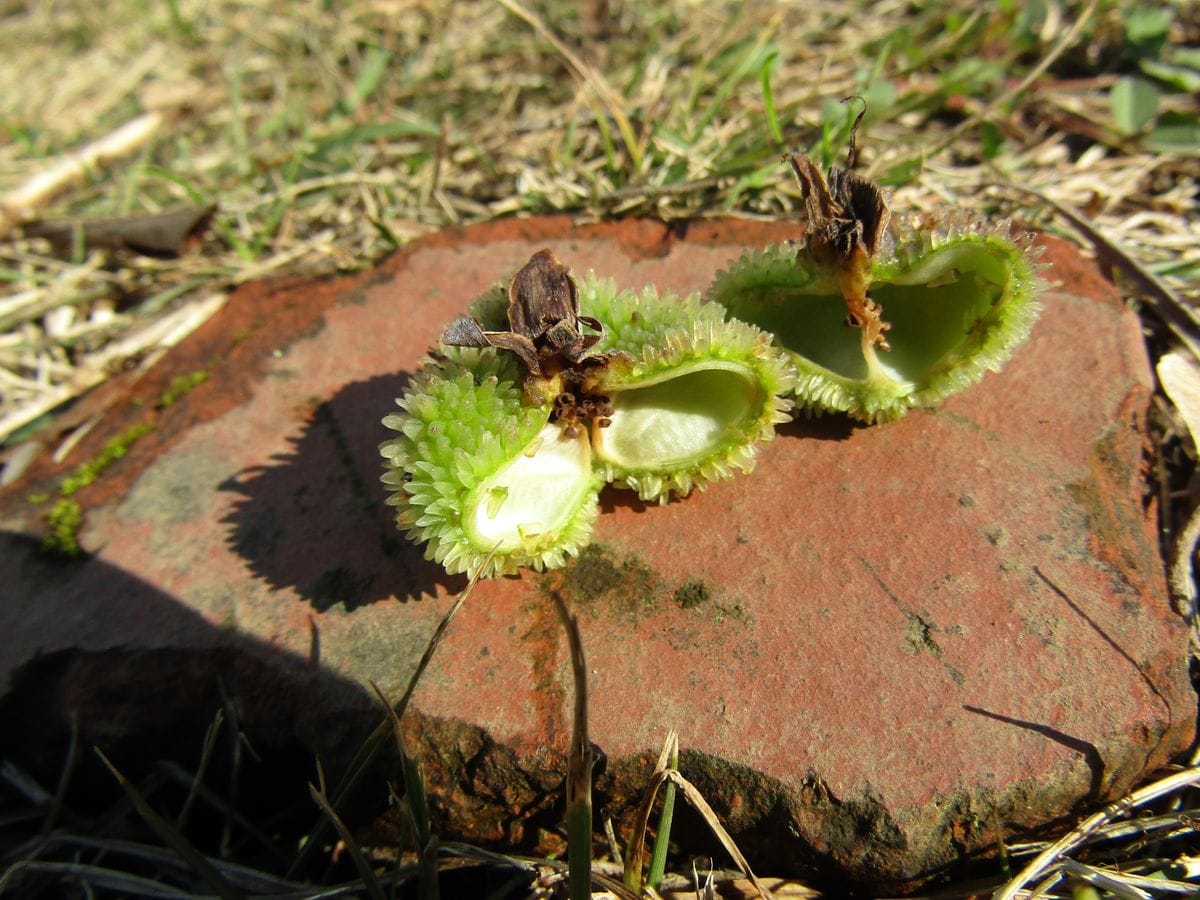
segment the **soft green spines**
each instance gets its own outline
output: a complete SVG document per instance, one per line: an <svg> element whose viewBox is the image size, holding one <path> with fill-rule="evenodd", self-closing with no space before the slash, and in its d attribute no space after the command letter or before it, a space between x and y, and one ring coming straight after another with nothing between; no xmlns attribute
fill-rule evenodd
<svg viewBox="0 0 1200 900"><path fill-rule="evenodd" d="M715 279L706 297L776 335L778 341L792 353L797 370L797 404L809 411L840 411L870 423L897 418L912 407L931 406L978 381L986 370L996 371L1030 331L1040 309L1035 299L1041 284L1026 247L1009 239L1000 227L989 231L969 226L942 236L916 231L900 244L896 257L876 262L871 269L870 296L883 306L883 318L893 326L886 336L892 348L865 359L856 329L845 326L846 304L831 274L819 271L787 244L747 253Z"/></svg>
<svg viewBox="0 0 1200 900"><path fill-rule="evenodd" d="M599 488L607 481L636 490L642 499L663 501L713 480L752 470L760 445L773 438L775 425L788 420L794 376L790 361L761 329L727 318L722 307L703 303L698 295L661 297L652 289L618 292L613 282L589 277L580 286L580 314L601 321L605 337L590 353L598 359L613 351L622 351L607 365L580 369L584 384L564 382L561 389L610 398L612 415L596 414L568 428L550 420L552 405L535 403L525 389L526 373L516 354L503 350L448 347L427 359L385 425L400 434L380 446L398 525L414 541L427 543L426 555L452 572L491 575L560 566L587 543L597 513ZM506 324L504 292L492 289L473 303L470 311L486 330L502 330Z"/></svg>
<svg viewBox="0 0 1200 900"><path fill-rule="evenodd" d="M1038 298L1044 284L1033 261L1034 253L1027 239L1012 240L1003 225L987 230L972 225L940 237L923 231L915 242L901 247L897 258L880 266L875 278L884 284L919 288L961 272L963 277L973 279L975 283L964 287L992 299L958 323L964 337L929 369L923 387L910 396L909 406L931 406L979 381L986 371L998 372L1014 350L1028 338L1042 308Z"/></svg>
<svg viewBox="0 0 1200 900"><path fill-rule="evenodd" d="M605 326L605 337L597 346L597 351L622 350L634 358L632 367L616 367L600 390L609 396L615 409L613 429L593 429L593 445L606 480L636 490L641 499L666 503L672 493L683 495L710 482L752 470L761 445L774 438L775 425L789 420L791 403L783 396L793 389L794 375L789 359L774 346L770 335L753 326L726 318L724 310L693 293L685 297L659 296L655 288L618 292L612 279L600 280L589 274L580 287L581 311L598 319ZM707 421L712 438L703 439L668 413L659 416L656 426L665 455L653 459L654 435L638 436L651 448L643 458L620 460L605 455L606 446L621 428L622 409L637 402L640 393L652 392L665 404L700 422ZM697 452L667 459L666 453L687 443L676 440L683 431L699 443Z"/></svg>
<svg viewBox="0 0 1200 900"><path fill-rule="evenodd" d="M669 293L661 296L653 286L646 286L640 291L627 290L617 291L614 279L599 279L590 271L580 284L581 311L598 319L605 326L605 336L597 346L596 351L621 350L640 360L647 350L663 346L698 328L726 322L726 311L703 302L697 292L681 297Z"/></svg>
<svg viewBox="0 0 1200 900"><path fill-rule="evenodd" d="M403 412L387 416L382 423L400 434L379 446L387 468L382 479L392 492L387 501L397 507L397 524L412 540L427 543L426 557L443 565L448 572L489 575L509 573L524 565L539 569L558 566L586 544L597 512L595 491L591 490L578 512L560 533L545 536L520 547L497 551L485 565L494 547L473 540L463 522L474 490L529 448L548 419L549 409L528 404L522 396L522 374L515 356L489 349L446 348L438 357L427 359L398 403Z"/></svg>

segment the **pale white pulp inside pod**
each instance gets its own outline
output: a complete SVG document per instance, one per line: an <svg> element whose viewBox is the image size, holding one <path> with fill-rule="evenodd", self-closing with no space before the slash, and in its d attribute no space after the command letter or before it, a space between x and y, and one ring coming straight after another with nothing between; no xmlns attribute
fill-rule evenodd
<svg viewBox="0 0 1200 900"><path fill-rule="evenodd" d="M592 444L597 457L626 470L663 471L701 461L739 435L755 417L762 400L760 382L744 364L722 360L706 360L664 373L661 377L608 392L613 408L610 426L602 428L593 423Z"/></svg>
<svg viewBox="0 0 1200 900"><path fill-rule="evenodd" d="M472 540L478 547L490 549L498 544L497 552L508 552L528 545L542 536L552 536L568 525L577 513L592 484L591 449L586 431L580 428L577 437L567 438L558 424L548 423L521 454L480 485L471 497L472 508L465 521Z"/></svg>

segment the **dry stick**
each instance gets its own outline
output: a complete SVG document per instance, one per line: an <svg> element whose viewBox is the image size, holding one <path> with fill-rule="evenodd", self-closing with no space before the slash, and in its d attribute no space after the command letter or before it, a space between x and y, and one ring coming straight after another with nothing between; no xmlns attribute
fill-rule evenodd
<svg viewBox="0 0 1200 900"><path fill-rule="evenodd" d="M1142 295L1172 332L1188 349L1196 359L1200 361L1200 317L1182 301L1175 294L1161 279L1141 265L1076 211L1037 190L1005 181L1004 187L1036 198L1049 206L1085 236L1094 246L1098 254L1114 267L1120 270L1140 288Z"/></svg>
<svg viewBox="0 0 1200 900"><path fill-rule="evenodd" d="M0 312L0 333L9 333L22 325L39 319L53 310L65 307L81 307L113 296L115 292L113 285L105 283L84 287L79 285L84 277L95 276L90 267L81 267L78 273L71 273L47 290L29 290L9 298Z"/></svg>
<svg viewBox="0 0 1200 900"><path fill-rule="evenodd" d="M37 210L48 203L53 196L84 177L92 170L139 149L152 139L164 123L166 117L160 112L150 112L140 116L62 160L52 168L34 176L0 200L0 239L4 238L13 228L34 217Z"/></svg>
<svg viewBox="0 0 1200 900"><path fill-rule="evenodd" d="M1082 881L1096 888L1107 891L1119 897L1129 897L1135 900L1148 900L1155 896L1161 896L1165 893L1176 893L1185 894L1189 897L1195 897L1196 886L1164 877L1151 877L1125 873L1114 870L1107 870L1079 863L1071 859L1065 859L1063 863L1063 871L1075 880ZM1148 888L1154 893L1149 893L1142 888Z"/></svg>
<svg viewBox="0 0 1200 900"><path fill-rule="evenodd" d="M1155 368L1161 388L1176 409L1194 443L1200 446L1200 361L1173 349L1159 359ZM1197 600L1193 561L1197 544L1200 540L1200 506L1191 511L1185 526L1172 543L1172 556L1168 581L1176 607L1192 625L1196 627ZM1171 496L1165 489L1162 504L1165 513ZM1160 478L1165 488L1166 478Z"/></svg>
<svg viewBox="0 0 1200 900"><path fill-rule="evenodd" d="M1170 588L1180 612L1192 625L1194 631L1197 627L1197 600L1195 583L1193 558L1197 546L1200 541L1200 507L1197 507L1190 515L1184 528L1176 538L1168 579Z"/></svg>
<svg viewBox="0 0 1200 900"><path fill-rule="evenodd" d="M1160 797L1200 782L1200 767L1192 767L1174 773L1110 804L1086 820L1066 835L1044 850L1007 885L993 896L993 900L1013 900L1026 884L1043 875L1064 855L1083 844L1106 823Z"/></svg>
<svg viewBox="0 0 1200 900"><path fill-rule="evenodd" d="M26 237L40 237L49 241L59 253L70 250L78 243L86 249L100 247L129 250L151 256L179 256L200 239L210 224L216 210L215 203L174 209L158 213L85 219L40 220L28 223L23 230Z"/></svg>
<svg viewBox="0 0 1200 900"><path fill-rule="evenodd" d="M555 36L541 19L514 0L497 0L501 5L526 22L555 48L566 62L574 75L593 89L613 117L630 157L632 172L640 172L643 153L636 140L632 126L622 108L620 98L607 82L601 73L571 50Z"/></svg>

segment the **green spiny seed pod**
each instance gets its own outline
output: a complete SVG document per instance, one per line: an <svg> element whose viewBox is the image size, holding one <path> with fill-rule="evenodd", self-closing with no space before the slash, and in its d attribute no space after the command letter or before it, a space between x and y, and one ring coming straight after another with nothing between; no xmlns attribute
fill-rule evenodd
<svg viewBox="0 0 1200 900"><path fill-rule="evenodd" d="M586 545L597 510L597 494L601 481L594 469L586 432L567 438L559 426L548 421L551 407L528 404L522 389L523 374L517 357L499 350L451 348L427 360L398 403L403 412L385 417L384 424L400 434L380 446L386 469L383 480L392 492L388 502L397 507L397 524L414 541L427 543L426 557L442 564L448 572L487 576L514 572L520 567L555 568Z"/></svg>
<svg viewBox="0 0 1200 900"><path fill-rule="evenodd" d="M642 500L667 502L672 492L683 495L710 482L752 469L760 447L774 437L775 424L789 420L790 402L781 396L794 388L793 366L761 329L726 317L721 307L702 303L697 293L681 298L660 295L650 286L639 292L616 290L614 282L589 275L580 289L581 309L604 325L605 336L596 349L628 353L633 365L611 367L593 390L607 397L611 408L603 422L592 422L592 453L606 480L634 489Z"/></svg>
<svg viewBox="0 0 1200 900"><path fill-rule="evenodd" d="M774 437L774 425L788 419L794 374L787 356L758 328L726 319L723 309L692 296L660 298L654 290L618 293L612 281L587 280L581 292L550 251L541 251L514 277L505 302L502 292L490 292L471 306L474 316L456 318L443 333L444 352L430 354L398 403L402 410L383 421L400 435L380 445L399 527L413 540L427 543L426 555L453 572L490 575L560 566L587 543L596 514L598 492L606 480L635 489L643 499L666 502L670 496L753 467L760 445Z"/></svg>
<svg viewBox="0 0 1200 900"><path fill-rule="evenodd" d="M939 236L926 228L901 242L895 258L868 260L863 281L870 288L871 310L882 326L871 340L847 323L846 291L840 273L787 244L748 253L715 279L706 296L737 316L774 333L779 343L791 352L798 371L796 394L798 405L811 411L841 411L869 423L897 418L912 407L931 406L978 381L986 370L996 371L1028 335L1040 309L1036 299L1041 284L1026 241L1011 239L1004 228L963 227Z"/></svg>

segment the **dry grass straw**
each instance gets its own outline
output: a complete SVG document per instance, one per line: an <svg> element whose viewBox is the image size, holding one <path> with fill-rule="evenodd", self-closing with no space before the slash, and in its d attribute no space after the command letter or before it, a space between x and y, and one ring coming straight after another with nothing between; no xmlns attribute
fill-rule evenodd
<svg viewBox="0 0 1200 900"><path fill-rule="evenodd" d="M644 793L643 800L636 813L631 843L626 852L625 883L636 889L642 889L642 872L645 838L654 801L660 789L670 783L679 789L751 884L759 897L768 898L773 896L768 886L756 876L734 840L724 827L719 818L698 789L674 768L669 767L668 761L678 754L678 736L672 731L668 737Z"/></svg>
<svg viewBox="0 0 1200 900"><path fill-rule="evenodd" d="M1069 889L1072 880L1115 892L1119 896L1146 897L1180 893L1195 895L1197 885L1167 878L1144 876L1138 873L1121 870L1114 866L1088 866L1074 860L1068 855L1094 841L1112 836L1104 833L1104 827L1124 818L1139 808L1157 800L1175 795L1200 783L1200 766L1174 772L1131 793L1087 818L1062 837L1046 846L1018 875L994 895L996 900L1014 900L1019 897L1034 896L1057 896L1052 890L1064 882ZM1134 827L1132 834L1139 836L1148 832L1143 828ZM1037 886L1031 893L1026 887L1035 881Z"/></svg>

